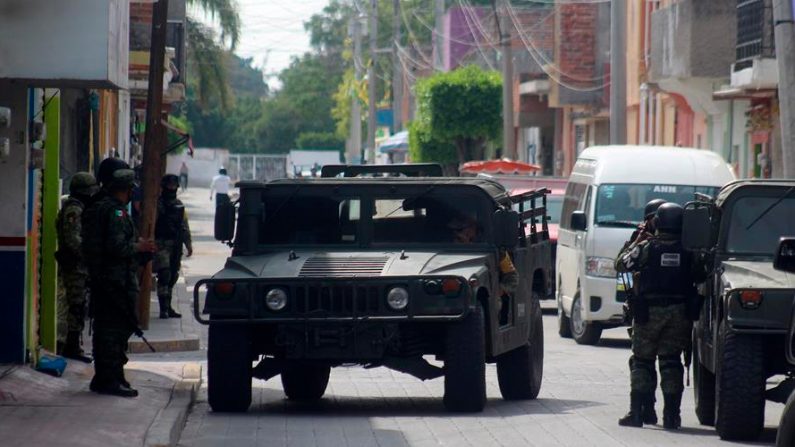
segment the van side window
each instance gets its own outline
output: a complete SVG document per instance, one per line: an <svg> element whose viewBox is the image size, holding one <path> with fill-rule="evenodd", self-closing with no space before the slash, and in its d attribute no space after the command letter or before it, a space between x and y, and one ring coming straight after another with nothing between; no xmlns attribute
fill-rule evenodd
<svg viewBox="0 0 795 447"><path fill-rule="evenodd" d="M587 189L587 185L580 183L569 182L564 196L560 226L564 229L570 229L570 224L571 216L574 211L581 210L584 202L585 194Z"/></svg>

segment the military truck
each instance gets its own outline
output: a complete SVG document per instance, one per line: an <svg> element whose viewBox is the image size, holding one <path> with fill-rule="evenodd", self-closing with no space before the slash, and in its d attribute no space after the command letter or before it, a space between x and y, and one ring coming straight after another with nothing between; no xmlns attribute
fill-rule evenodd
<svg viewBox="0 0 795 447"><path fill-rule="evenodd" d="M784 411L782 414L777 436L776 447L792 447L795 443L795 390L793 390L787 400ZM791 274L795 274L795 238L782 238L779 244L774 261L774 269ZM791 315L789 329L786 341L786 352L787 359L791 366L795 369L795 301L793 301L793 309Z"/></svg>
<svg viewBox="0 0 795 447"><path fill-rule="evenodd" d="M714 425L721 438L729 440L747 440L756 438L764 427L765 399L784 403L795 385L792 375L795 370L784 354L795 292L795 277L772 267L780 236L795 235L795 181L743 180L730 183L721 189L715 198L699 196L697 200L686 205L684 213L683 246L696 252L697 264L706 275L706 280L697 287L702 298L699 320L693 326L693 344L694 386L697 417L702 425ZM788 376L777 386L767 390L767 379L779 375Z"/></svg>
<svg viewBox="0 0 795 447"><path fill-rule="evenodd" d="M404 166L335 167L323 170L322 178L239 183L240 201L216 209L215 237L233 247L223 270L197 283L194 292L194 318L209 326L208 359L208 401L214 412L246 412L251 402L252 377L266 380L280 375L285 394L290 400L313 401L323 397L332 367L355 364L368 368L383 366L426 380L444 376L444 404L449 411L481 412L486 402L485 364L495 362L501 395L506 399L535 399L542 383L543 331L539 297L548 293L551 283L551 256L543 188L512 197L501 184L487 179L436 177L442 170ZM503 290L507 254L515 267L519 281L513 293ZM461 241L462 221L472 237Z"/></svg>

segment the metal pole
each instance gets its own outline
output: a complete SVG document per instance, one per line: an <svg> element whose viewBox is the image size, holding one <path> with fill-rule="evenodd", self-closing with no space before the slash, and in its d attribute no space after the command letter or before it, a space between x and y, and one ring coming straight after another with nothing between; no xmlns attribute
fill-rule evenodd
<svg viewBox="0 0 795 447"><path fill-rule="evenodd" d="M444 63L443 50L444 46L443 29L443 17L445 10L445 4L444 0L435 0L434 16L435 18L434 37L433 41L435 50L434 55L434 68L438 71L444 71Z"/></svg>
<svg viewBox="0 0 795 447"><path fill-rule="evenodd" d="M795 90L793 86L795 82L795 31L793 21L793 7L792 0L773 0L773 11L775 27L775 39L776 55L779 75L778 88L778 98L780 106L781 135L783 174L783 178L795 178L795 172L795 127Z"/></svg>
<svg viewBox="0 0 795 447"><path fill-rule="evenodd" d="M351 156L348 160L348 164L352 162L354 157L358 157L360 162L364 159L361 145L362 141L361 132L361 106L358 94L357 87L362 77L361 28L360 16L356 11L352 20L352 30L354 46L354 65L355 71L354 78L355 82L351 94L351 102L350 134L351 144L350 146Z"/></svg>
<svg viewBox="0 0 795 447"><path fill-rule="evenodd" d="M626 144L626 49L626 31L625 27L626 11L626 0L611 0L611 35L610 39L611 47L610 58L611 62L610 75L610 143L619 145Z"/></svg>
<svg viewBox="0 0 795 447"><path fill-rule="evenodd" d="M375 73L375 68L377 53L377 22L378 0L371 0L369 15L369 25L368 29L369 37L369 46L370 60L368 66L368 135L367 143L368 148L368 163L375 164L375 142L377 122L376 115L376 109L377 81Z"/></svg>
<svg viewBox="0 0 795 447"><path fill-rule="evenodd" d="M503 86L503 144L504 148L503 155L513 160L518 160L518 155L515 141L513 111L513 77L512 50L511 46L512 42L512 24L509 16L510 12L506 9L510 7L507 0L503 0L503 10L500 19L502 23L500 27L501 34L500 39L502 52L501 56L502 62Z"/></svg>
<svg viewBox="0 0 795 447"><path fill-rule="evenodd" d="M162 174L163 150L165 143L165 130L161 124L166 34L168 7L168 0L160 0L153 5L152 31L149 66L146 120L143 154L143 199L141 207L140 230L141 237L147 239L153 239L156 219L156 210L160 179ZM148 329L149 319L152 263L148 262L143 268L138 301L138 317L142 329Z"/></svg>
<svg viewBox="0 0 795 447"><path fill-rule="evenodd" d="M402 107L403 85L403 75L402 66L399 59L398 48L397 46L401 38L400 5L400 0L393 0L393 75L392 88L393 92L392 96L393 100L393 124L394 132L398 132L402 130Z"/></svg>

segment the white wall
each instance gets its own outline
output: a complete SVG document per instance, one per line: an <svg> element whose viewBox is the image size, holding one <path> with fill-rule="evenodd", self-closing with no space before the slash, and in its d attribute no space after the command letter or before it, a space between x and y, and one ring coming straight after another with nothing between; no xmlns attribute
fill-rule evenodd
<svg viewBox="0 0 795 447"><path fill-rule="evenodd" d="M183 160L189 168L189 187L193 186L198 187L209 187L213 177L217 174L220 168L226 166L228 159L228 150L222 149L213 149L201 148L195 150L194 157L190 157L186 151L178 155L169 155L167 158L167 165L166 172L178 175Z"/></svg>
<svg viewBox="0 0 795 447"><path fill-rule="evenodd" d="M129 51L129 0L0 0L0 78L13 78L45 81L59 85L72 81L93 82L97 86L127 88L128 57Z"/></svg>
<svg viewBox="0 0 795 447"><path fill-rule="evenodd" d="M0 237L24 237L26 233L27 173L28 171L26 134L27 120L27 89L23 84L0 81L0 107L10 107L12 111L12 128L0 128L0 138L10 138L11 145L10 155L7 159L0 156Z"/></svg>

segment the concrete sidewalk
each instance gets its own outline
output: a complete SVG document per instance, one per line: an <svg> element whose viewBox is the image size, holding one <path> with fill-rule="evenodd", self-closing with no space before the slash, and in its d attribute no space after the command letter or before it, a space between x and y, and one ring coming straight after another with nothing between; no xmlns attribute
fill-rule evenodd
<svg viewBox="0 0 795 447"><path fill-rule="evenodd" d="M159 366L147 363L145 372L133 361L125 368L127 377L140 394L137 398L131 399L95 394L87 389L93 373L92 365L70 361L64 375L58 378L41 373L22 365L0 365L0 443L4 446L67 446L96 447L117 446L167 446L176 445L188 411L193 402L201 381L201 368L196 364Z"/></svg>
<svg viewBox="0 0 795 447"><path fill-rule="evenodd" d="M187 290L184 276L181 276L174 288L173 307L182 314L182 318L159 319L159 306L156 294L151 294L149 328L144 331L144 335L157 352L167 352L196 351L200 349L199 333L200 329L198 324L193 317L192 299ZM129 353L147 353L152 352L140 338L132 336L129 342Z"/></svg>

